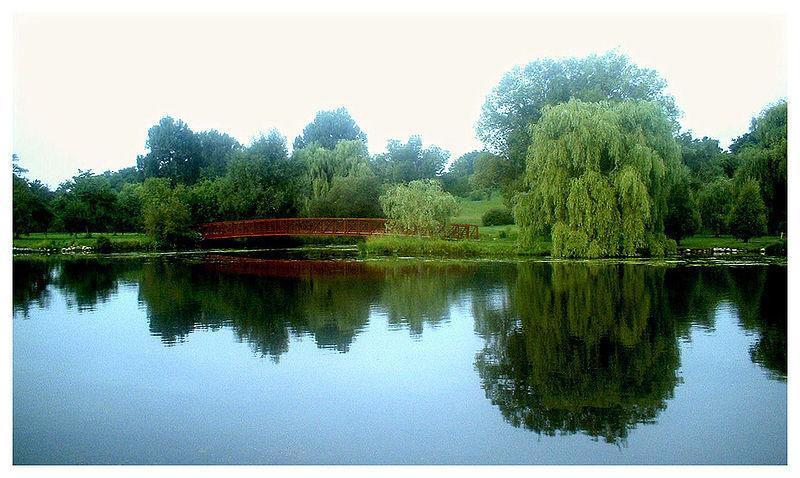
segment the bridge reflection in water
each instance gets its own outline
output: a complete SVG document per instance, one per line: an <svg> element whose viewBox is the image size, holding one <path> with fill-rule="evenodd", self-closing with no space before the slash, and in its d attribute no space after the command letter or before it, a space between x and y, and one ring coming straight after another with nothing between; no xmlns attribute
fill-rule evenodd
<svg viewBox="0 0 800 478"><path fill-rule="evenodd" d="M251 237L294 236L368 236L388 234L386 219L378 218L279 218L215 222L200 225L199 230L205 240ZM470 224L450 224L444 236L451 239L479 239L478 226ZM402 235L415 235L414 231L403 231Z"/></svg>

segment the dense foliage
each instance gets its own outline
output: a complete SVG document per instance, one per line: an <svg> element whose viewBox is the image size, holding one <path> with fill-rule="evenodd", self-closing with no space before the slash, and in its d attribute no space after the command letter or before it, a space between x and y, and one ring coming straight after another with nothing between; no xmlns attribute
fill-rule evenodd
<svg viewBox="0 0 800 478"><path fill-rule="evenodd" d="M187 192L186 186L180 185L171 189L168 182L165 178L149 178L142 185L143 200L142 209L142 214L145 231L158 242L165 245L176 246L193 241L193 233L191 229L191 214L186 196Z"/></svg>
<svg viewBox="0 0 800 478"><path fill-rule="evenodd" d="M339 141L346 140L356 140L366 143L367 139L366 135L360 128L345 108L340 108L330 111L321 111L317 113L313 121L306 126L301 134L294 141L293 145L295 150L298 150L313 143L317 143L324 148L333 149Z"/></svg>
<svg viewBox="0 0 800 478"><path fill-rule="evenodd" d="M742 185L736 199L730 214L731 232L737 238L747 241L751 238L766 233L767 229L767 223L766 208L762 199L758 182L753 180L749 180Z"/></svg>
<svg viewBox="0 0 800 478"><path fill-rule="evenodd" d="M478 136L499 159L495 160L503 164L496 166L506 171L501 177L506 195L515 193L522 184L518 180L524 173L528 148L534 139L530 134L530 125L539 121L546 106L559 104L574 99L590 102L634 100L646 100L658 103L673 123L679 115L673 98L665 92L666 83L654 70L637 67L625 56L613 51L600 56L591 55L584 58L542 59L517 67L506 73L487 97L476 127Z"/></svg>
<svg viewBox="0 0 800 478"><path fill-rule="evenodd" d="M442 227L455 206L453 195L478 201L500 192L506 209L515 211L521 251L539 250L541 243L552 241L555 256L589 257L666 253L679 240L700 232L746 238L762 234L784 235L787 229L787 102L782 100L765 108L726 150L716 139L678 130L679 111L658 72L632 64L626 56L613 52L581 58L540 59L508 71L487 97L475 129L486 149L468 152L451 161L449 152L412 134L407 140L389 140L383 153L369 154L366 135L345 108L318 112L289 148L286 137L274 129L244 144L221 130L194 131L180 119L164 116L146 132L145 152L137 157L134 166L103 172L81 171L53 189L28 176L15 154L12 163L13 235L52 231L82 234L148 231L153 241L168 247L187 242L188 232L203 222L239 219L310 216L353 217L387 217L396 225L432 234ZM442 200L437 207L410 199L415 195ZM409 193L404 203L415 205L399 214L401 193ZM484 224L503 216L495 210ZM759 227L762 206L767 229Z"/></svg>
<svg viewBox="0 0 800 478"><path fill-rule="evenodd" d="M422 236L434 236L443 234L450 218L458 212L458 205L454 197L448 193L443 191L439 183L432 180L415 180L406 185L395 185L380 197L380 204L389 221L387 227L391 230L396 232L411 233Z"/></svg>
<svg viewBox="0 0 800 478"><path fill-rule="evenodd" d="M661 108L652 102L628 101L617 103L590 103L571 99L568 103L546 108L541 119L533 129L532 146L528 153L524 192L519 196L515 212L524 245L534 243L545 233L552 231L553 255L563 257L631 256L643 252L662 256L668 244L663 233L671 182L679 163L679 149L672 136L672 124Z"/></svg>
<svg viewBox="0 0 800 478"><path fill-rule="evenodd" d="M734 186L732 180L721 177L703 186L699 193L698 205L702 224L711 232L716 236L728 232L729 217L734 198L733 193Z"/></svg>
<svg viewBox="0 0 800 478"><path fill-rule="evenodd" d="M514 216L510 210L503 208L493 208L486 211L482 216L482 225L487 226L509 225L514 223Z"/></svg>
<svg viewBox="0 0 800 478"><path fill-rule="evenodd" d="M743 143L738 146L738 153L740 166L736 174L737 181L757 180L759 184L762 199L767 209L768 229L772 233L786 232L788 187L787 182L787 103L782 101L767 109L754 119Z"/></svg>
<svg viewBox="0 0 800 478"><path fill-rule="evenodd" d="M475 163L478 158L489 153L478 151L472 151L462 155L453 161L442 175L441 179L444 189L454 195L462 197L467 197L472 190L470 180L474 172Z"/></svg>
<svg viewBox="0 0 800 478"><path fill-rule="evenodd" d="M667 199L667 212L664 222L664 230L666 235L678 241L687 236L693 235L700 229L701 219L695 194L690 185L689 171L686 166L678 166L674 172Z"/></svg>
<svg viewBox="0 0 800 478"><path fill-rule="evenodd" d="M416 180L427 179L433 179L442 174L450 153L434 145L423 149L421 137L412 135L406 143L396 140L390 140L387 145L387 152L378 156L376 160L376 167L381 175L390 183L405 183Z"/></svg>

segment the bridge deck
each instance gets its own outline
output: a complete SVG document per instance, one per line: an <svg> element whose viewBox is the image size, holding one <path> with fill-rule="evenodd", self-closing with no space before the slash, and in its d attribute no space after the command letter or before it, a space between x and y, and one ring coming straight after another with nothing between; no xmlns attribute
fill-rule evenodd
<svg viewBox="0 0 800 478"><path fill-rule="evenodd" d="M280 218L215 222L200 225L199 230L205 240L249 237L292 236L370 236L387 234L386 219L378 218ZM451 224L446 237L456 239L478 239L478 226L467 224ZM405 235L414 235L410 232Z"/></svg>

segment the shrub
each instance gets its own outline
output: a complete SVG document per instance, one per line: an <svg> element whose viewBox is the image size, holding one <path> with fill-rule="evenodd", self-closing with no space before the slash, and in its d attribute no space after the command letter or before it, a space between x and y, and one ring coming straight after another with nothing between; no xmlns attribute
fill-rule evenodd
<svg viewBox="0 0 800 478"><path fill-rule="evenodd" d="M143 184L142 189L143 209L142 209L144 228L149 237L160 247L182 247L194 245L198 242L199 234L191 230L191 214L186 187L180 185L171 189L167 178L148 178Z"/></svg>
<svg viewBox="0 0 800 478"><path fill-rule="evenodd" d="M514 218L512 212L505 208L493 208L486 211L482 216L482 222L483 226L496 226L514 224Z"/></svg>
<svg viewBox="0 0 800 478"><path fill-rule="evenodd" d="M388 220L388 227L390 231L400 233L411 233L421 236L432 236L441 234L449 222L450 217L454 216L458 211L458 203L452 195L443 191L439 183L434 180L415 180L406 185L398 185L391 188L380 197L380 204Z"/></svg>
<svg viewBox="0 0 800 478"><path fill-rule="evenodd" d="M111 241L108 237L104 236L100 236L96 239L94 248L97 252L104 253L108 253L113 250L113 246Z"/></svg>
<svg viewBox="0 0 800 478"><path fill-rule="evenodd" d="M734 199L732 180L725 178L720 178L702 187L698 199L699 207L703 226L716 236L727 232L728 228L728 220Z"/></svg>
<svg viewBox="0 0 800 478"><path fill-rule="evenodd" d="M484 189L477 189L469 192L468 199L474 201L478 201L485 200L489 199L491 195L491 191Z"/></svg>
<svg viewBox="0 0 800 478"><path fill-rule="evenodd" d="M762 235L767 232L767 221L766 208L761 197L760 186L757 181L751 180L744 183L741 188L732 209L729 222L732 235L737 238L748 242L750 238Z"/></svg>
<svg viewBox="0 0 800 478"><path fill-rule="evenodd" d="M772 256L787 256L787 241L783 241L779 243L774 243L769 245L765 247L765 254Z"/></svg>
<svg viewBox="0 0 800 478"><path fill-rule="evenodd" d="M308 212L311 217L380 217L382 213L378 200L380 194L378 180L374 175L351 175L349 176L334 176L330 188L326 193L309 201Z"/></svg>
<svg viewBox="0 0 800 478"><path fill-rule="evenodd" d="M664 221L664 231L667 236L678 242L683 238L694 234L699 230L701 223L701 219L696 198L689 184L689 169L684 166L676 169L674 182L667 197L667 205L668 211Z"/></svg>

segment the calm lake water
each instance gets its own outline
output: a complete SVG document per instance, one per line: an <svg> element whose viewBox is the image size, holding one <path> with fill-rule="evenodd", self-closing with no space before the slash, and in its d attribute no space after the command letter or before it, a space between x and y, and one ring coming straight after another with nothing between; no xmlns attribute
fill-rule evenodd
<svg viewBox="0 0 800 478"><path fill-rule="evenodd" d="M545 262L498 263L476 262L300 260L272 255L212 255L139 258L15 259L13 273L13 461L18 464L133 463L326 463L786 463L787 268L779 265L671 265L651 263Z"/></svg>

